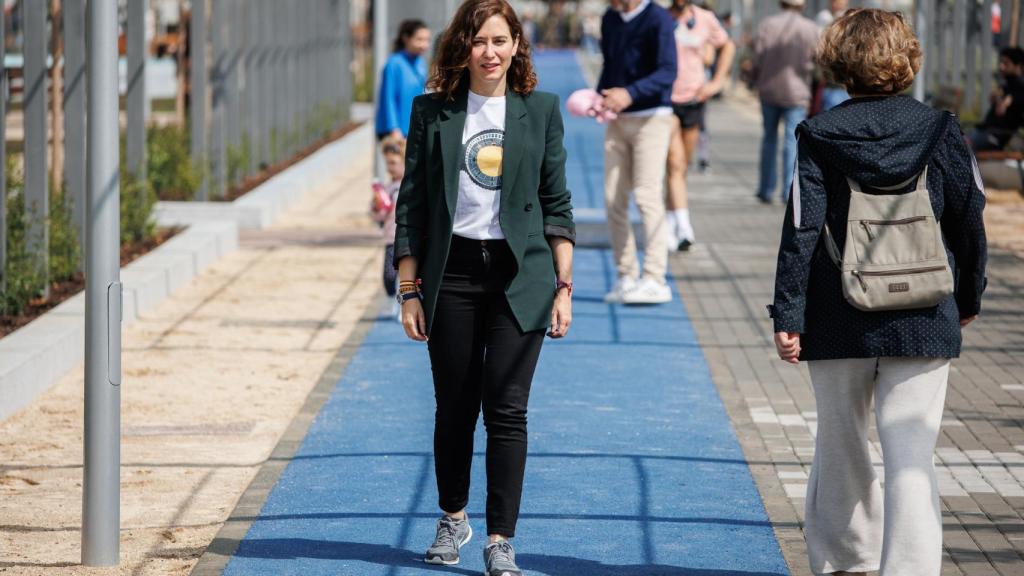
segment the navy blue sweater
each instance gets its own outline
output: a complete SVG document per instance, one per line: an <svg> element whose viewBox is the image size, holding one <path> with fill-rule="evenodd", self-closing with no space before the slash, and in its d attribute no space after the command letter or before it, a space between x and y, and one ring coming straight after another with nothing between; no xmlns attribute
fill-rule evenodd
<svg viewBox="0 0 1024 576"><path fill-rule="evenodd" d="M604 63L597 90L618 87L626 88L634 102L625 112L634 112L661 106L671 106L671 89L677 75L677 54L674 33L677 23L663 7L651 2L641 13L628 23L623 21L620 13L613 9L607 10L603 18L601 47L604 58Z"/></svg>

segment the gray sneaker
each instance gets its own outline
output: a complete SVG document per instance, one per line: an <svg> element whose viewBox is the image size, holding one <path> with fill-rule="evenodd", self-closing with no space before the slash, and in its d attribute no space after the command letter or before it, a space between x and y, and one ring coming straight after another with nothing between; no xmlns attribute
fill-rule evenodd
<svg viewBox="0 0 1024 576"><path fill-rule="evenodd" d="M522 576L522 572L515 563L515 553L510 542L506 540L487 545L483 551L484 556L485 568L484 576Z"/></svg>
<svg viewBox="0 0 1024 576"><path fill-rule="evenodd" d="M445 515L438 521L435 540L425 554L424 561L429 564L448 565L454 565L459 563L459 549L469 541L472 536L472 530L468 521L468 516L461 520L457 520Z"/></svg>

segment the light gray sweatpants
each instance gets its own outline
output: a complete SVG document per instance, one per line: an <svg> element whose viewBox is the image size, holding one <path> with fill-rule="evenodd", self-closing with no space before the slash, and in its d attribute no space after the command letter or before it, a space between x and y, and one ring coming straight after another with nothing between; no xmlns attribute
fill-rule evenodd
<svg viewBox="0 0 1024 576"><path fill-rule="evenodd" d="M816 575L839 571L862 572L880 570L880 576L940 576L942 557L941 511L933 456L944 408L950 360L941 358L871 358L816 361L807 362L816 398L818 423L815 453L807 491L805 531L811 568ZM870 459L868 430L872 396L883 455L885 478L884 496Z"/></svg>

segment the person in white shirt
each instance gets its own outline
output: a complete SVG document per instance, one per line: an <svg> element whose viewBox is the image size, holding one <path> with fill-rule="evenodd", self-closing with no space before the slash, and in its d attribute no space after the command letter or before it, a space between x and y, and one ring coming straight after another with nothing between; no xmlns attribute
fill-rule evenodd
<svg viewBox="0 0 1024 576"><path fill-rule="evenodd" d="M404 328L410 339L427 342L436 403L434 441L435 471L441 512L434 541L423 558L426 563L449 565L459 563L459 550L473 535L466 513L474 448L474 430L482 407L487 437L487 544L484 549L485 576L521 576L512 546L519 513L527 453L527 406L534 373L545 336L564 338L571 324L572 260L575 235L570 194L566 187L563 130L558 97L535 90L537 79L532 66L530 47L515 13L506 0L468 0L461 5L439 43L430 93L414 100L405 172L396 210L395 262L398 266Z"/></svg>

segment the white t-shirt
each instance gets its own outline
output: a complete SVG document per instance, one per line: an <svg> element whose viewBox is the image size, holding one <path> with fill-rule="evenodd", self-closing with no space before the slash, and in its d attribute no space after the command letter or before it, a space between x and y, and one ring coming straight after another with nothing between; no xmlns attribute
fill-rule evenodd
<svg viewBox="0 0 1024 576"><path fill-rule="evenodd" d="M468 97L467 114L463 135L463 153L460 162L458 197L455 213L453 231L456 235L477 240L505 239L499 220L505 129L506 97L483 97L470 91Z"/></svg>

